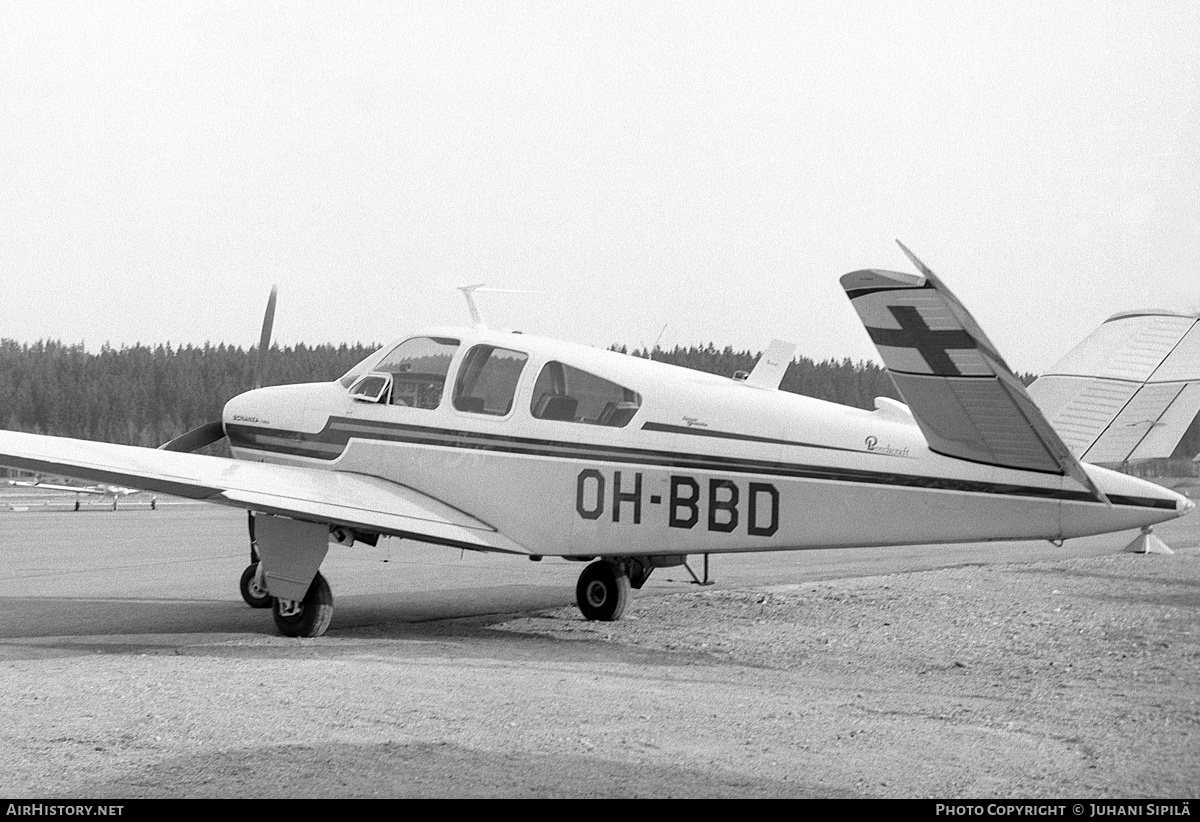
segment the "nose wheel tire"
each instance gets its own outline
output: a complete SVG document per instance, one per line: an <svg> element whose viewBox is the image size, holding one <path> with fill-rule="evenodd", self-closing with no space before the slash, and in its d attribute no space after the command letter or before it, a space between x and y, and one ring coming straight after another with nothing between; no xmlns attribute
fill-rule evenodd
<svg viewBox="0 0 1200 822"><path fill-rule="evenodd" d="M330 624L333 612L333 600L330 588L324 577L318 571L303 600L299 602L288 600L274 599L272 607L275 624L280 633L285 636L310 638L322 636Z"/></svg>
<svg viewBox="0 0 1200 822"><path fill-rule="evenodd" d="M596 621L615 621L621 617L628 602L630 587L629 577L623 568L617 563L607 560L600 560L587 566L581 574L576 589L577 604L582 614L586 619Z"/></svg>
<svg viewBox="0 0 1200 822"><path fill-rule="evenodd" d="M255 562L250 564L242 573L239 585L241 595L246 603L253 608L268 608L272 606L272 598L265 588L258 583L258 573L259 563Z"/></svg>

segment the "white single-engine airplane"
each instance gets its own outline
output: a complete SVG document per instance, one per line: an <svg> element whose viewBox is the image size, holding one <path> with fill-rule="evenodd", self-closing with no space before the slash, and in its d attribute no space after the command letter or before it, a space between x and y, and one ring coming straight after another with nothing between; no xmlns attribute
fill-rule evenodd
<svg viewBox="0 0 1200 822"><path fill-rule="evenodd" d="M222 419L155 449L0 431L0 463L240 507L251 512L251 564L242 576L242 594L251 605L272 606L277 629L287 636L320 636L332 619L332 594L319 569L331 542L343 544L394 536L471 550L587 561L576 588L578 606L587 619L615 621L654 568L682 565L688 555L885 545L1069 538L1141 528L1186 514L1194 503L1156 484L1078 461L961 303L905 248L921 275L863 269L841 279L907 405L880 398L873 413L777 390L794 347L774 342L748 376L720 377L594 348L483 327L429 329L381 349L334 382L259 388L228 401ZM227 436L234 460L187 453ZM272 293L259 352L267 351L274 300Z"/></svg>
<svg viewBox="0 0 1200 822"><path fill-rule="evenodd" d="M38 479L33 481L21 480L8 480L8 485L12 486L59 492L95 495L118 498L138 493L139 489L130 488L112 485L84 486L63 485L44 482Z"/></svg>

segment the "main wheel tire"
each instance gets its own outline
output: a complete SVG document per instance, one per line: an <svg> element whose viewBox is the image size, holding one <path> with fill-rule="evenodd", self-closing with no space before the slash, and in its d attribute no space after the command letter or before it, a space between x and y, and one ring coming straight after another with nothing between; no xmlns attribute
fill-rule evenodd
<svg viewBox="0 0 1200 822"><path fill-rule="evenodd" d="M273 600L273 617L278 630L283 636L311 638L323 635L330 624L333 612L333 600L330 588L324 577L318 572L314 578L297 612L287 616L282 615L278 598Z"/></svg>
<svg viewBox="0 0 1200 822"><path fill-rule="evenodd" d="M242 597L251 608L268 608L272 606L273 599L267 590L257 583L258 563L251 563L242 573L239 586Z"/></svg>
<svg viewBox="0 0 1200 822"><path fill-rule="evenodd" d="M629 598L630 584L629 578L622 567L616 563L608 560L600 560L587 566L581 574L576 587L577 604L582 614L586 619L596 621L614 621L620 619L626 607Z"/></svg>

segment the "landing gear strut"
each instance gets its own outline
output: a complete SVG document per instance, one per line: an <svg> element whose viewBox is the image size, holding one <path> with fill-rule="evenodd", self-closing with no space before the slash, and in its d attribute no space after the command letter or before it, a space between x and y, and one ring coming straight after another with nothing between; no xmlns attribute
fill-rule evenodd
<svg viewBox="0 0 1200 822"><path fill-rule="evenodd" d="M272 604L272 598L267 589L259 556L255 528L255 515L253 511L248 511L248 527L250 542L250 563L242 573L239 584L240 593L245 602L252 608L269 608Z"/></svg>

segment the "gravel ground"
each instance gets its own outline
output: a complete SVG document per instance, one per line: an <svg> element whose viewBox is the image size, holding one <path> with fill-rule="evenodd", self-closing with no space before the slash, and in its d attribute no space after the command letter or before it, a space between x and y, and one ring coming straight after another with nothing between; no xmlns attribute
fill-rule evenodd
<svg viewBox="0 0 1200 822"><path fill-rule="evenodd" d="M1200 548L1188 547L1171 556L1116 555L1056 562L970 567L747 590L695 589L635 599L619 623L586 623L573 608L419 623L389 622L333 631L316 641L243 634L152 634L0 639L0 796L47 798L226 797L1197 797L1200 784Z"/></svg>

